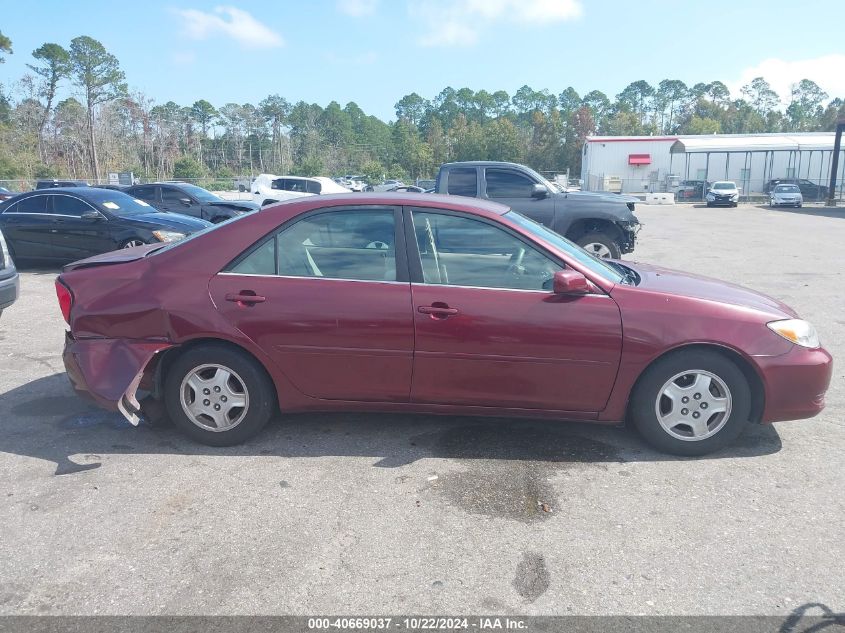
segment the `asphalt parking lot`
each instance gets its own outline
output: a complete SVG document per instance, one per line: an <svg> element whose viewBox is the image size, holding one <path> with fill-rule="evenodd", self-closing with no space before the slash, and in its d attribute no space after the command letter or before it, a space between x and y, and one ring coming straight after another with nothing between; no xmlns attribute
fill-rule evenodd
<svg viewBox="0 0 845 633"><path fill-rule="evenodd" d="M189 442L170 428L132 427L118 415L93 409L71 393L60 359L64 326L53 291L54 271L26 271L21 278L22 297L0 321L0 614L398 614L423 613L606 614L788 614L812 602L843 612L845 484L845 210L772 211L750 206L733 209L640 206L637 213L645 224L634 259L684 269L750 286L786 301L814 324L837 362L825 412L811 420L750 428L735 447L705 459L679 459L652 452L631 431L578 424L398 415L299 415L279 419L246 446L218 450Z"/></svg>

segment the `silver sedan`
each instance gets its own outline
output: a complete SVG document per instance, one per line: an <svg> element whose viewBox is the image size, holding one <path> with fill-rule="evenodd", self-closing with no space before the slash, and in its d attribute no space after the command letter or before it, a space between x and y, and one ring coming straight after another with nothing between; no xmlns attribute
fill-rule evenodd
<svg viewBox="0 0 845 633"><path fill-rule="evenodd" d="M798 208L802 207L803 201L803 196L798 186L793 184L781 184L774 187L770 194L770 207L785 206L792 206Z"/></svg>

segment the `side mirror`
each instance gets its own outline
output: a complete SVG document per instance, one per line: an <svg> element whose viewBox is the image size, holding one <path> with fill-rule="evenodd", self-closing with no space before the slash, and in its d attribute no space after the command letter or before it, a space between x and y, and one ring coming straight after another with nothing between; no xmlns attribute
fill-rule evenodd
<svg viewBox="0 0 845 633"><path fill-rule="evenodd" d="M569 270L561 270L554 273L553 284L553 291L555 294L568 295L577 295L588 294L591 290L589 282L584 275L577 271L568 269Z"/></svg>
<svg viewBox="0 0 845 633"><path fill-rule="evenodd" d="M191 206L191 199L186 197L187 198L180 198L180 202L184 205L187 206Z"/></svg>
<svg viewBox="0 0 845 633"><path fill-rule="evenodd" d="M92 211L83 212L80 219L91 221L96 221L104 219L103 215L97 211Z"/></svg>
<svg viewBox="0 0 845 633"><path fill-rule="evenodd" d="M548 197L549 193L548 188L544 185L539 183L535 183L532 188L531 197L537 199L542 199Z"/></svg>

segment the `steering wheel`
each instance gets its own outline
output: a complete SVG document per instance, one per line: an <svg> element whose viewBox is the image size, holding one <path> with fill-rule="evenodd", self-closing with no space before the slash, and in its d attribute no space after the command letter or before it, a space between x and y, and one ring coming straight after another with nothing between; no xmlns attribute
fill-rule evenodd
<svg viewBox="0 0 845 633"><path fill-rule="evenodd" d="M389 250L389 245L383 241L377 240L369 243L365 246L368 249Z"/></svg>
<svg viewBox="0 0 845 633"><path fill-rule="evenodd" d="M511 256L510 263L507 269L506 274L513 276L520 276L522 268L522 264L526 253L526 248L520 246L517 251Z"/></svg>

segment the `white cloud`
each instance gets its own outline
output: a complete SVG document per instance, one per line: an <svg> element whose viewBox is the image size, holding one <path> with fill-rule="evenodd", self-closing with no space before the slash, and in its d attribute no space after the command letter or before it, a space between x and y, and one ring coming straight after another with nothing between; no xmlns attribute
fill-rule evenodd
<svg viewBox="0 0 845 633"><path fill-rule="evenodd" d="M482 30L486 27L498 22L514 22L520 24L547 24L576 19L582 15L583 8L580 0L409 0L409 11L412 17L422 22L425 26L424 34L419 38L419 43L424 46L468 46L476 43Z"/></svg>
<svg viewBox="0 0 845 633"><path fill-rule="evenodd" d="M845 97L845 75L842 71L845 66L845 54L832 54L812 59L791 61L774 58L767 59L754 66L744 69L736 80L726 84L735 99L741 96L740 89L757 77L763 77L779 95L784 105L789 103L792 85L797 83L802 79L811 79L832 97Z"/></svg>
<svg viewBox="0 0 845 633"><path fill-rule="evenodd" d="M337 0L337 8L339 12L352 16L357 17L374 14L378 4L378 0Z"/></svg>
<svg viewBox="0 0 845 633"><path fill-rule="evenodd" d="M217 36L228 37L235 40L245 47L250 48L270 48L284 45L284 41L281 36L257 20L247 12L231 6L220 6L215 8L213 12L205 12L193 9L181 9L174 11L184 19L183 27L187 36L193 39L202 40Z"/></svg>

